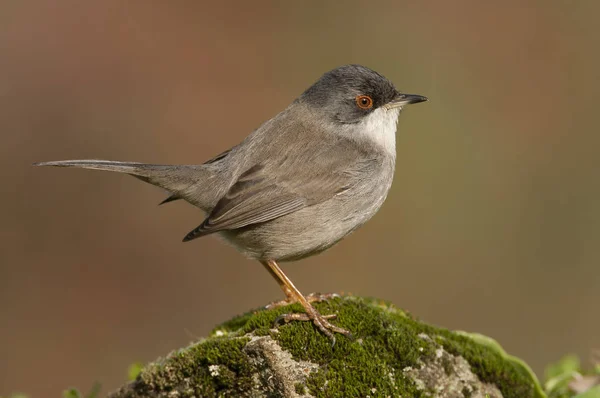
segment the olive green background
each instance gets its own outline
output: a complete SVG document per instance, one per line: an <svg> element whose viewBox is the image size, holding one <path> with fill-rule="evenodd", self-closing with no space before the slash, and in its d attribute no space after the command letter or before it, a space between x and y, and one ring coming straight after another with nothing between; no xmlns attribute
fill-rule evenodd
<svg viewBox="0 0 600 398"><path fill-rule="evenodd" d="M434 325L483 333L497 339L507 351L525 359L537 372L567 351L585 356L600 345L600 195L599 176L600 33L597 1L538 1L252 2L78 1L6 0L0 4L0 396L21 390L37 397L58 396L61 390L74 384L84 390L100 380L106 392L125 382L128 364L149 361L206 334L216 323L283 296L264 270L212 236L183 245L181 238L203 220L202 212L183 202L156 207L165 196L160 190L126 176L79 170L37 169L29 165L36 161L78 158L100 158L162 163L199 163L242 140L245 135L286 106L325 71L345 63L360 63L379 71L404 91L429 96L430 102L405 109L399 123L395 182L385 205L372 221L325 254L284 267L301 291L341 291L387 299Z"/></svg>

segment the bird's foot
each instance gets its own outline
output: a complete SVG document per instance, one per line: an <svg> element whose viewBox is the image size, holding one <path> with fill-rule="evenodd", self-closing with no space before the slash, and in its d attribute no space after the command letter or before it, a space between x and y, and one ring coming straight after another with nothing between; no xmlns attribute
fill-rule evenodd
<svg viewBox="0 0 600 398"><path fill-rule="evenodd" d="M305 296L306 300L310 303L317 302L321 302L340 297L340 295L336 293L310 293L309 295ZM273 309L292 304L299 301L294 297L290 295L284 300L276 301L269 304L265 306L265 309Z"/></svg>
<svg viewBox="0 0 600 398"><path fill-rule="evenodd" d="M307 313L292 313L280 315L275 321L275 326L283 322L286 323L293 321L312 321L317 328L323 333L330 338L332 342L332 346L335 345L336 339L333 333L339 333L352 338L352 334L347 330L334 325L327 320L337 318L337 314L322 315L311 305L307 302L306 304L301 303Z"/></svg>

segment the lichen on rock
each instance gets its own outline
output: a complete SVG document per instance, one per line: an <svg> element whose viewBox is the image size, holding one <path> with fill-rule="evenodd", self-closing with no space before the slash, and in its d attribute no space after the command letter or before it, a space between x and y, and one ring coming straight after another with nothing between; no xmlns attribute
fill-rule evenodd
<svg viewBox="0 0 600 398"><path fill-rule="evenodd" d="M353 397L527 398L545 397L536 378L523 362L506 354L496 342L483 336L450 331L423 323L390 304L377 300L347 296L316 304L322 314L336 313L339 317L333 322L353 332L353 339L339 336L335 346L309 322L294 322L274 328L274 322L281 313L302 311L298 304L269 310L258 310L235 318L216 328L210 337L194 343L146 366L134 381L112 394L111 398L164 397Z"/></svg>

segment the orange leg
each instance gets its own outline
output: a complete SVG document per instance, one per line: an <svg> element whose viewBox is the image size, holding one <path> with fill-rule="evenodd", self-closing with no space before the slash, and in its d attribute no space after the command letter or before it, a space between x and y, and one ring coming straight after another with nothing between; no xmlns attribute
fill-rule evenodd
<svg viewBox="0 0 600 398"><path fill-rule="evenodd" d="M291 281L283 272L277 263L273 260L268 260L262 263L269 272L277 281L287 297L286 303L290 303L297 302L301 304L306 312L305 314L296 314L298 313L280 315L279 319L285 322L294 321L312 321L318 329L326 335L335 343L335 339L333 332L343 334L351 337L351 333L328 322L328 319L335 318L336 315L322 315L311 305L309 301L295 286ZM313 295L313 301L318 301L319 296Z"/></svg>

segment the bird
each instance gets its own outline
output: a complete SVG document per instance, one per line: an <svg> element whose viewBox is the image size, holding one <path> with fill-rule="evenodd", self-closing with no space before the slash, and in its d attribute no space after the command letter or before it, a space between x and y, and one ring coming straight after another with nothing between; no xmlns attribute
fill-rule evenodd
<svg viewBox="0 0 600 398"><path fill-rule="evenodd" d="M325 73L286 108L248 135L242 142L201 164L171 165L102 160L71 160L40 162L36 166L72 167L124 173L167 190L170 194L161 204L183 199L206 213L203 222L184 237L183 242L218 233L244 255L261 263L280 286L287 298L280 303L299 303L305 312L283 314L278 321L310 321L335 343L335 333L351 336L351 332L330 322L337 314L321 315L311 303L323 299L318 295L304 296L282 270L279 263L299 260L325 251L361 226L377 213L384 202L392 184L395 166L397 121L401 111L407 105L428 101L425 96L400 92L389 79L367 67L353 64L340 66Z"/></svg>

